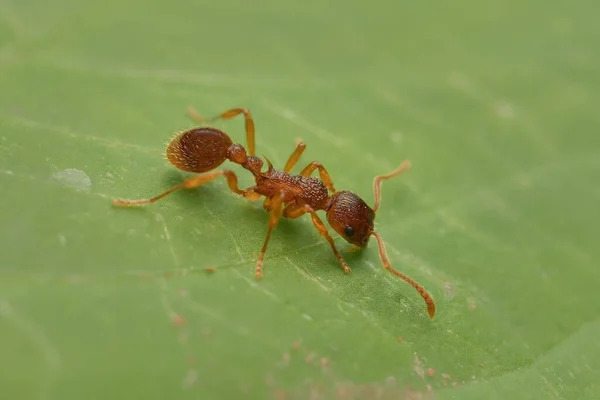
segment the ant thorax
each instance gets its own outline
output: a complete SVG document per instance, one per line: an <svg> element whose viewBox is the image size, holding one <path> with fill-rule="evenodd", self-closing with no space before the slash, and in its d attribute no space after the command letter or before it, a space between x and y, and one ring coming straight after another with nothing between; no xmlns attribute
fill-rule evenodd
<svg viewBox="0 0 600 400"><path fill-rule="evenodd" d="M321 180L311 177L306 177L298 175L291 175L283 171L274 169L270 169L256 177L256 192L268 197L272 197L279 193L284 195L282 198L285 204L291 202L298 205L307 205L315 210L325 210L329 201L329 195L326 187Z"/></svg>

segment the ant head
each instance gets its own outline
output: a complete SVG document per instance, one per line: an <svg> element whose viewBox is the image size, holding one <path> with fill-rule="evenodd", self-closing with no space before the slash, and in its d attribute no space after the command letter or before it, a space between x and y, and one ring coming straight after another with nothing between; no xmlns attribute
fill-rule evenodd
<svg viewBox="0 0 600 400"><path fill-rule="evenodd" d="M410 167L410 161L405 161L399 167L387 174L374 177L373 186L375 202L373 208L369 207L359 196L352 192L348 191L341 191L337 192L332 196L327 209L327 220L337 233L341 235L348 242L362 248L366 246L371 236L375 236L379 240L374 231L374 219L380 204L381 196L381 181L398 175Z"/></svg>
<svg viewBox="0 0 600 400"><path fill-rule="evenodd" d="M355 193L348 191L338 191L332 197L327 212L327 220L334 230L350 243L360 247L366 246L373 231L374 225L375 212Z"/></svg>

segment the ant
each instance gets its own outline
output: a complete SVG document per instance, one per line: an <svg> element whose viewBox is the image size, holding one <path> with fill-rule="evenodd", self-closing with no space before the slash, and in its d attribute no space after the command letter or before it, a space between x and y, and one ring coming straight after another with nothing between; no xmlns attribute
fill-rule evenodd
<svg viewBox="0 0 600 400"><path fill-rule="evenodd" d="M261 279L264 257L271 234L281 217L295 219L309 213L316 229L327 241L345 273L350 273L350 268L339 252L325 225L316 212L320 210L325 211L327 220L332 228L356 249L366 248L371 235L377 241L380 258L385 269L408 283L417 290L426 303L429 316L433 319L436 309L434 300L421 285L392 267L387 255L381 236L374 229L374 221L381 199L381 181L397 176L411 166L410 161L405 161L397 168L387 174L375 177L373 183L375 203L372 209L356 194L350 191L337 191L329 174L322 164L316 161L311 162L297 175L290 174L307 146L300 141L282 170L275 169L270 161L264 156L269 168L262 172L263 161L255 155L255 126L250 110L241 108L230 109L213 118L205 119L190 106L188 113L191 118L204 126L197 127L177 133L167 145L166 154L168 161L181 170L198 174L150 199L130 200L113 200L113 206L132 206L152 203L178 190L196 188L222 176L226 178L230 190L247 199L256 201L264 197L263 207L269 214L267 235L256 262L255 277ZM229 136L223 131L203 125L220 119L231 119L243 113L245 120L245 128L248 151L240 144L234 144ZM227 159L253 173L255 185L243 190L239 188L237 175L229 169L214 170ZM321 179L311 176L316 169Z"/></svg>

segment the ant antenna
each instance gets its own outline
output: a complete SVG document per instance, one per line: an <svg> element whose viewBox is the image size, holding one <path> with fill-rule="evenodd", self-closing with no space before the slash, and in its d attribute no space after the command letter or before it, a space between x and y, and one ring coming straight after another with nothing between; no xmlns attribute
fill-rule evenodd
<svg viewBox="0 0 600 400"><path fill-rule="evenodd" d="M380 258L385 269L411 285L421 296L424 300L427 306L427 310L430 318L434 317L436 309L434 301L428 292L423 287L413 280L392 267L387 255L382 238L378 233L372 231L371 235L375 237L378 245ZM384 175L376 176L373 182L373 187L375 202L373 210L376 213L379 207L381 200L381 181L387 179L397 176L408 169L411 165L410 161L404 160L398 168Z"/></svg>
<svg viewBox="0 0 600 400"><path fill-rule="evenodd" d="M376 213L379 207L381 198L381 180L388 179L394 177L400 174L406 170L411 166L411 162L407 160L404 160L399 167L385 175L376 176L374 179L373 184L375 203L373 210Z"/></svg>
<svg viewBox="0 0 600 400"><path fill-rule="evenodd" d="M430 295L423 287L413 280L395 269L391 267L391 264L388 258L381 236L377 232L372 232L372 236L374 236L376 240L378 245L380 258L383 264L384 268L401 279L405 281L415 288L424 300L427 306L427 310L430 318L434 317L436 310L434 301Z"/></svg>

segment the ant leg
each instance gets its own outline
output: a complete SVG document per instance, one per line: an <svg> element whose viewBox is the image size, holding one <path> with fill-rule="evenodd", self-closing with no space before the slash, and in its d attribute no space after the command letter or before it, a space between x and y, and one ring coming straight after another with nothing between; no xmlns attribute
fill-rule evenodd
<svg viewBox="0 0 600 400"><path fill-rule="evenodd" d="M310 212L303 206L298 205L294 204L290 204L283 209L283 217L289 219L296 219ZM341 260L342 266L345 272L350 272L349 267L348 269L343 265L347 266L343 260ZM336 252L335 246L333 249L334 253ZM330 244L333 243L327 239ZM314 226L318 229L317 225ZM321 233L321 230L318 231ZM328 237L324 235L326 238ZM313 221L314 224L314 218ZM337 258L337 253L336 256Z"/></svg>
<svg viewBox="0 0 600 400"><path fill-rule="evenodd" d="M257 200L262 196L255 192L253 187L245 190L239 190L237 183L237 176L232 171L226 170L216 170L208 173L195 176L187 179L182 183L173 187L162 193L150 199L126 200L116 199L112 201L112 205L123 206L128 206L141 205L153 203L166 196L180 189L191 189L205 184L221 176L225 176L227 180L230 190L250 200Z"/></svg>
<svg viewBox="0 0 600 400"><path fill-rule="evenodd" d="M314 161L309 164L301 171L300 175L305 177L309 177L313 173L315 169L318 169L320 177L323 182L330 191L335 193L333 182L329 174L323 166L322 164L316 161Z"/></svg>
<svg viewBox="0 0 600 400"><path fill-rule="evenodd" d="M279 194L270 199L269 204L270 212L267 235L264 242L260 253L257 260L256 265L255 274L257 279L262 279L262 269L264 258L272 231L279 221L281 216L282 204L282 196Z"/></svg>
<svg viewBox="0 0 600 400"><path fill-rule="evenodd" d="M351 245L344 250L349 253L356 252L364 249L359 246L355 245Z"/></svg>
<svg viewBox="0 0 600 400"><path fill-rule="evenodd" d="M263 207L265 211L270 212L272 209L271 203L271 199L268 197L266 197L263 202Z"/></svg>
<svg viewBox="0 0 600 400"><path fill-rule="evenodd" d="M250 112L248 109L238 108L228 110L217 116L207 119L201 116L191 105L188 109L189 116L198 123L206 123L215 121L219 119L230 119L244 113L246 137L248 149L248 154L251 156L255 156L255 126Z"/></svg>
<svg viewBox="0 0 600 400"><path fill-rule="evenodd" d="M257 187L253 187L243 190L241 190L241 193L237 192L236 193L249 200L254 201L258 200L263 196L260 194L255 192L254 189Z"/></svg>
<svg viewBox="0 0 600 400"><path fill-rule="evenodd" d="M283 217L289 219L296 219L302 216L307 213L307 211L304 206L300 206L296 204L288 204L283 210Z"/></svg>
<svg viewBox="0 0 600 400"><path fill-rule="evenodd" d="M297 206L293 207L286 207L285 214L286 218L294 219L306 213L310 213L313 223L315 227L322 236L328 241L335 256L340 263L341 267L345 273L350 273L351 269L350 268L337 249L334 242L332 237L330 236L326 227L322 221L313 209L307 205L301 207Z"/></svg>
<svg viewBox="0 0 600 400"><path fill-rule="evenodd" d="M290 156L284 168L284 172L285 172L289 173L297 163L300 158L306 147L305 143L301 141L299 141L296 148L292 154Z"/></svg>

